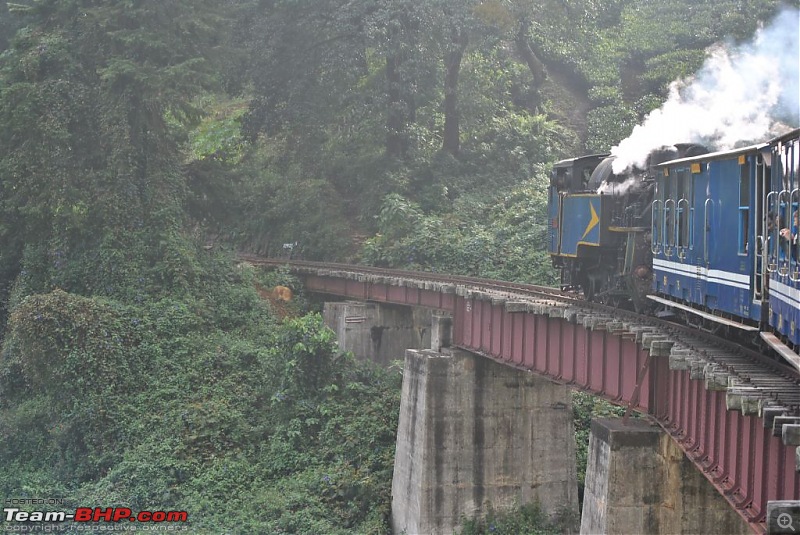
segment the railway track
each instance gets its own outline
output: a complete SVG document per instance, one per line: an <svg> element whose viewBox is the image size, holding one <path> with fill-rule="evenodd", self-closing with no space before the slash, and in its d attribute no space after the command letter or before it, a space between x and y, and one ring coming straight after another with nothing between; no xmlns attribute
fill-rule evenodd
<svg viewBox="0 0 800 535"><path fill-rule="evenodd" d="M729 391L732 408L769 418L775 415L800 414L800 373L794 367L735 341L692 327L622 309L586 301L576 294L544 286L506 282L481 278L332 263L270 259L249 255L239 255L240 259L254 265L263 266L288 266L295 274L324 275L352 279L369 279L374 281L431 284L445 285L460 295L482 295L489 298L511 301L526 301L569 309L572 317L592 317L596 321L605 321L611 330L633 332L645 329L657 332L671 343L670 368L691 370L693 378L704 379L708 388L724 389Z"/></svg>

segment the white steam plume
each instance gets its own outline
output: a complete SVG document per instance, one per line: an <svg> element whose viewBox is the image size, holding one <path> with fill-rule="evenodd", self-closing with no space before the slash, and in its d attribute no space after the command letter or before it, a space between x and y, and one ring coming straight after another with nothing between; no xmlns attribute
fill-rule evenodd
<svg viewBox="0 0 800 535"><path fill-rule="evenodd" d="M602 182L597 191L600 194L623 195L627 193L632 188L638 185L642 184L642 177L638 175L631 175L622 182L610 182L606 180Z"/></svg>
<svg viewBox="0 0 800 535"><path fill-rule="evenodd" d="M613 173L618 174L635 165L641 168L645 165L647 156L652 150L682 142L701 143L714 150L727 150L742 141L755 142L762 141L800 124L800 11L795 8L784 8L768 27L759 30L751 43L735 47L717 45L710 50L710 55L701 70L690 79L673 82L670 86L669 98L662 107L650 113L641 125L636 126L631 135L610 151L616 158L613 164Z"/></svg>

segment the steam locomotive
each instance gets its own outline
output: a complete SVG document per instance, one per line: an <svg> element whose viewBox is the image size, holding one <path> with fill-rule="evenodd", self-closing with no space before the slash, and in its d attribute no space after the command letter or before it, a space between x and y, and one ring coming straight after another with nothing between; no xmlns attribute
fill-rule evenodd
<svg viewBox="0 0 800 535"><path fill-rule="evenodd" d="M549 254L561 274L562 289L580 289L588 299L614 305L630 305L639 310L680 316L690 324L712 331L726 330L759 338L800 370L800 240L800 128L767 142L722 152L710 152L701 145L683 144L652 151L642 169L634 167L616 175L613 170L614 156L592 155L560 161L553 167L549 189Z"/></svg>

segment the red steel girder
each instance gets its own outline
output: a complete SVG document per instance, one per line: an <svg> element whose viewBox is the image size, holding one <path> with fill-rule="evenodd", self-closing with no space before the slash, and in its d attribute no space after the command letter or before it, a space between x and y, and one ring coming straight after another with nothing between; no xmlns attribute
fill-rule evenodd
<svg viewBox="0 0 800 535"><path fill-rule="evenodd" d="M518 368L525 369L623 404L630 402L637 385L637 377L650 353L627 333L588 328L561 318L527 312L509 312L501 300L495 301L402 285L364 282L333 276L306 275L306 288L311 291L365 300L439 309L453 314L453 344ZM795 448L785 446L758 418L727 410L724 391L706 390L703 380L692 380L688 370L670 370L667 357L653 357L644 374L635 408L654 417L676 441L705 476L757 531L763 531L767 501L800 498L800 479L795 469Z"/></svg>

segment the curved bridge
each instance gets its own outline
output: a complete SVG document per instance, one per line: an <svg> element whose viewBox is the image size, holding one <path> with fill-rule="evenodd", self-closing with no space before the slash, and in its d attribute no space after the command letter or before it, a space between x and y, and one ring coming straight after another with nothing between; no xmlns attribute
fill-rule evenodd
<svg viewBox="0 0 800 535"><path fill-rule="evenodd" d="M797 376L787 371L766 369L745 358L684 335L676 335L653 326L620 320L611 315L546 296L538 297L493 289L427 273L393 272L388 275L365 267L298 263L289 265L292 272L303 279L308 291L356 299L436 309L452 315L452 344L509 366L530 371L556 381L593 393L651 416L669 433L689 458L756 532L766 531L768 502L800 499L800 389Z"/></svg>

